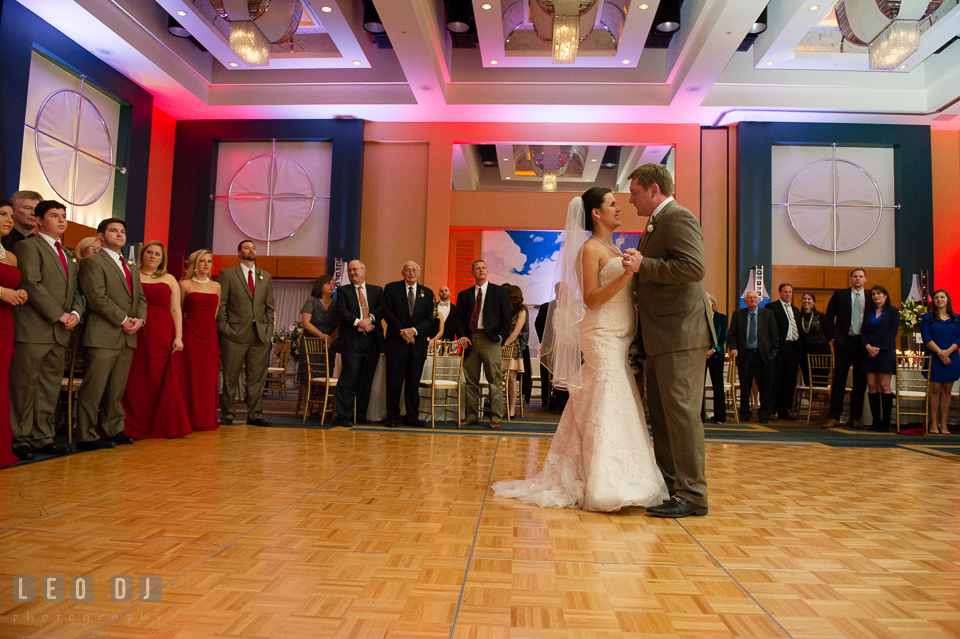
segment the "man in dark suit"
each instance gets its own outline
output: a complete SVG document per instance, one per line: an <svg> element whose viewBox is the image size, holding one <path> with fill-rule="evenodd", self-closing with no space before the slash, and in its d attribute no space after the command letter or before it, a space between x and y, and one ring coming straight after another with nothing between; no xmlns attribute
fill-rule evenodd
<svg viewBox="0 0 960 639"><path fill-rule="evenodd" d="M356 403L357 422L365 422L373 379L382 343L382 332L380 321L383 317L382 299L383 288L365 283L365 265L359 259L348 263L347 272L351 284L339 287L337 292L339 324L337 349L341 356L342 369L338 382L336 394L338 426L349 426Z"/></svg>
<svg viewBox="0 0 960 639"><path fill-rule="evenodd" d="M414 261L407 261L402 268L403 280L387 284L383 291L383 306L387 327L384 346L386 358L386 393L388 426L396 427L400 420L400 400L401 390L405 385L404 392L406 413L404 419L406 425L413 426L424 425L419 419L419 385L427 353L427 345L433 321L434 307L434 294L430 289L417 283L421 268Z"/></svg>
<svg viewBox="0 0 960 639"><path fill-rule="evenodd" d="M873 301L865 288L866 278L865 269L853 268L849 276L850 288L836 290L828 303L826 314L827 325L826 330L834 346L835 370L828 418L822 427L831 428L839 426L843 408L847 376L852 366L853 377L850 401L850 428L862 428L863 401L866 390L866 374L861 370L865 351L860 338L862 325L873 311Z"/></svg>
<svg viewBox="0 0 960 639"><path fill-rule="evenodd" d="M444 332L436 337L440 339L447 341L458 339L457 333L460 326L460 315L457 306L450 302L451 294L449 287L445 286L441 286L438 290L438 300L436 306L436 317L443 317L444 323Z"/></svg>
<svg viewBox="0 0 960 639"><path fill-rule="evenodd" d="M11 405L13 411L14 453L23 458L38 453L58 456L71 453L70 449L54 444L54 411L61 387L64 370L64 350L70 339L70 333L78 324L83 307L76 261L66 256L60 240L67 227L67 214L64 205L56 201L41 201L35 209L39 233L17 243L13 249L22 277L20 287L29 294L27 303L14 307L15 325L15 351L10 368L18 372L10 377Z"/></svg>
<svg viewBox="0 0 960 639"><path fill-rule="evenodd" d="M665 165L646 163L631 173L630 200L641 218L649 218L637 250L627 249L624 266L637 273L636 296L638 303L638 343L645 355L646 402L650 411L656 461L671 495L669 502L646 509L649 515L672 518L707 515L708 499L705 469L704 428L700 416L704 390L702 383L690 383L703 375L705 352L715 341L712 313L703 283L706 271L702 230L697 217L675 200L673 179Z"/></svg>
<svg viewBox="0 0 960 639"><path fill-rule="evenodd" d="M731 315L727 343L730 353L737 363L741 393L740 421L749 421L751 416L751 389L756 378L760 396L759 423L766 423L771 413L773 398L773 364L776 358L779 340L776 321L772 311L759 308L759 294L753 290L749 290L743 295L747 308L737 310Z"/></svg>
<svg viewBox="0 0 960 639"><path fill-rule="evenodd" d="M780 419L797 419L790 412L793 406L801 354L801 345L799 340L800 310L792 305L793 287L788 283L781 283L779 287L779 300L767 302L764 308L772 311L776 320L779 338L776 359L774 363L773 374L774 397L773 412Z"/></svg>
<svg viewBox="0 0 960 639"><path fill-rule="evenodd" d="M35 213L35 208L43 198L40 194L34 191L21 190L14 193L10 198L11 204L13 209L14 227L7 236L2 238L2 245L4 249L11 250L15 244L34 235L37 228L37 219Z"/></svg>
<svg viewBox="0 0 960 639"><path fill-rule="evenodd" d="M80 261L79 282L87 304L86 323L81 344L87 348L84 376L78 394L78 450L93 450L113 447L118 444L132 444L134 440L123 433L125 416L121 403L137 342L136 332L146 324L147 304L136 266L124 259L121 254L126 238L125 221L109 217L98 225L98 236L103 247L99 252ZM96 432L99 411L105 439L99 438Z"/></svg>
<svg viewBox="0 0 960 639"><path fill-rule="evenodd" d="M220 337L221 358L223 374L223 390L221 394L221 425L232 425L241 369L245 365L247 416L247 424L266 427L271 425L262 417L262 394L269 362L275 317L271 275L256 266L256 249L253 240L244 240L238 244L239 265L223 269L219 272L217 280L222 288L217 320Z"/></svg>
<svg viewBox="0 0 960 639"><path fill-rule="evenodd" d="M462 349L466 349L463 364L466 404L464 425L477 424L479 415L480 387L480 377L481 363L490 389L491 415L489 428L498 429L503 417L504 406L501 351L502 344L511 332L512 313L508 294L503 288L487 281L487 268L484 260L475 260L472 265L472 272L475 282L474 286L459 293L457 303L460 314L459 342Z"/></svg>

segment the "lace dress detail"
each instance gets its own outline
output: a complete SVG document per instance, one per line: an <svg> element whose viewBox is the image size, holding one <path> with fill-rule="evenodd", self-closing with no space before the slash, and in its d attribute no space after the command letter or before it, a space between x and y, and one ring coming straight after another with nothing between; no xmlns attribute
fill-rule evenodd
<svg viewBox="0 0 960 639"><path fill-rule="evenodd" d="M492 487L496 496L514 498L544 507L569 508L610 512L629 506L657 506L668 499L668 491L656 464L638 392L629 372L627 354L636 330L636 319L630 287L624 287L611 300L594 310L587 309L581 329L581 346L583 353L583 387L572 390L541 472L535 478L496 482ZM601 270L599 280L602 286L622 273L621 257L613 257Z"/></svg>

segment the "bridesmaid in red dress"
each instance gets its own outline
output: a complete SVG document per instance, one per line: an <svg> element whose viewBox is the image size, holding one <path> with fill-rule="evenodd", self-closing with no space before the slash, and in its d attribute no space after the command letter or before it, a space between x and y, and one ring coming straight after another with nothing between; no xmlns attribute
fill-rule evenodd
<svg viewBox="0 0 960 639"><path fill-rule="evenodd" d="M7 253L0 245L0 468L17 462L18 458L12 453L13 432L11 422L9 390L9 369L13 353L14 323L12 313L12 307L27 302L27 291L16 290L22 276L16 266L16 257L11 253ZM13 209L11 203L5 200L0 200L0 237L6 236L13 228Z"/></svg>
<svg viewBox="0 0 960 639"><path fill-rule="evenodd" d="M180 283L180 291L183 309L183 335L184 349L182 353L184 367L180 378L187 410L193 431L218 429L220 355L216 319L220 298L220 285L211 279L213 260L210 250L201 249L190 255L188 268Z"/></svg>
<svg viewBox="0 0 960 639"><path fill-rule="evenodd" d="M153 241L145 244L141 250L137 265L140 272L142 287L147 300L147 321L138 333L138 341L122 402L125 414L125 434L136 439L172 437L182 437L192 432L183 398L179 379L181 363L177 352L182 350L180 295L175 278L166 272L167 258L165 249L160 242Z"/></svg>

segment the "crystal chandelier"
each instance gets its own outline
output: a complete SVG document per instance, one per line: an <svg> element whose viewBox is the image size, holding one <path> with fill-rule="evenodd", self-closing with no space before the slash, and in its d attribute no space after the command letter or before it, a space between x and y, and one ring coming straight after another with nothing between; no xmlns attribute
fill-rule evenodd
<svg viewBox="0 0 960 639"><path fill-rule="evenodd" d="M564 16L556 15L553 19L553 27L552 38L553 48L552 63L557 64L571 64L576 62L579 40L579 16Z"/></svg>
<svg viewBox="0 0 960 639"><path fill-rule="evenodd" d="M919 21L909 20L893 20L869 45L869 69L874 70L894 70L919 48Z"/></svg>
<svg viewBox="0 0 960 639"><path fill-rule="evenodd" d="M557 191L557 171L544 171L543 176L542 191Z"/></svg>
<svg viewBox="0 0 960 639"><path fill-rule="evenodd" d="M270 58L269 43L260 30L252 21L235 21L230 23L230 32L229 45L231 50L248 66L268 66Z"/></svg>

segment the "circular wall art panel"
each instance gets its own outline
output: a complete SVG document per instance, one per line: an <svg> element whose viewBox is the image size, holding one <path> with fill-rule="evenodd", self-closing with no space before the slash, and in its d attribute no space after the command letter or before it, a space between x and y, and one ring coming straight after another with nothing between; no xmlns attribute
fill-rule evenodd
<svg viewBox="0 0 960 639"><path fill-rule="evenodd" d="M273 242L287 238L298 232L309 218L314 208L315 194L314 184L306 168L297 160L287 155L276 153L268 153L249 160L235 173L228 190L227 204L231 217L240 229L251 238L266 242Z"/></svg>

